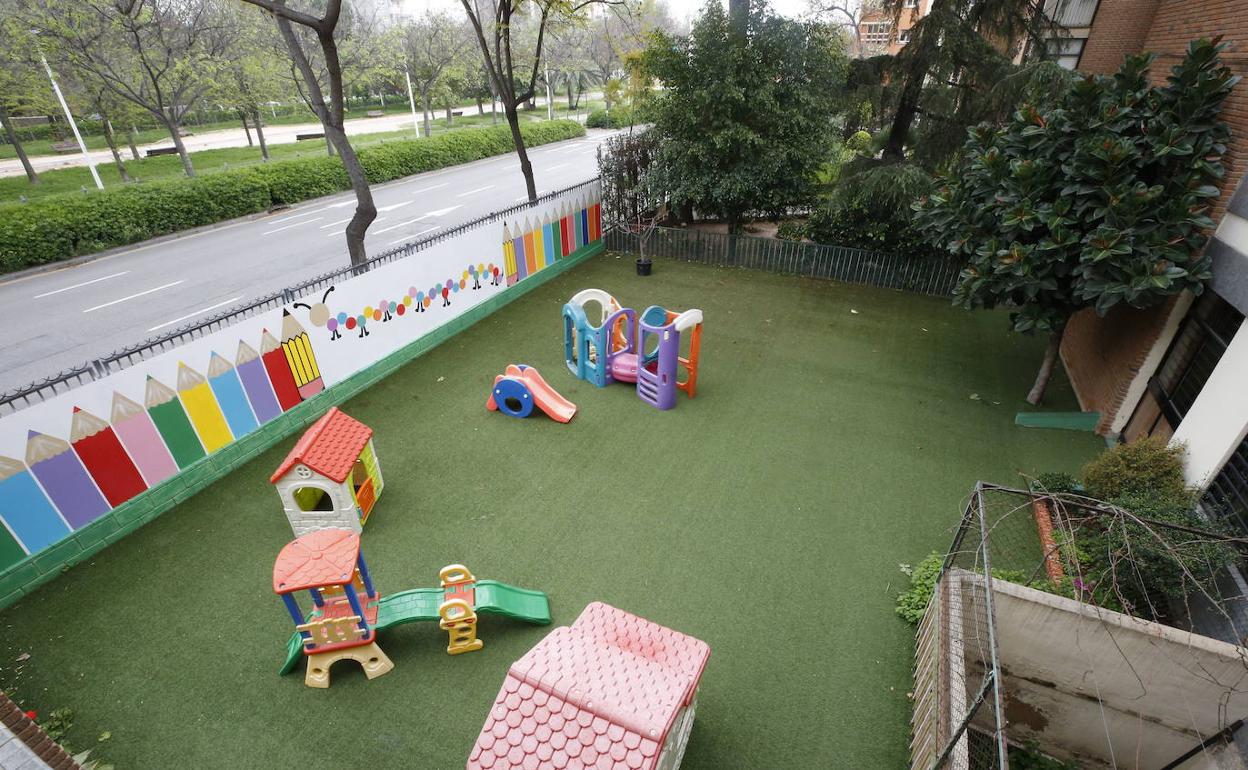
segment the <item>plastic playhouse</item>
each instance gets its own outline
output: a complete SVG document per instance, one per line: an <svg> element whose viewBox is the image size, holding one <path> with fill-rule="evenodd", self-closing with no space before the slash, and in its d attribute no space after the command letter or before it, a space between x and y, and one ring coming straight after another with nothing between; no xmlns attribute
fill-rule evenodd
<svg viewBox="0 0 1248 770"><path fill-rule="evenodd" d="M570 372L602 388L616 381L634 383L641 400L663 411L675 407L677 390L684 391L691 398L695 396L703 316L700 310L692 309L676 313L654 304L638 315L634 309L622 307L613 296L599 289L586 289L573 296L563 309L565 359ZM587 303L597 304L600 310L597 324L590 320ZM681 357L682 336L689 340L688 357Z"/></svg>
<svg viewBox="0 0 1248 770"><path fill-rule="evenodd" d="M528 417L536 406L551 418L562 423L570 422L578 408L548 385L535 368L524 365L509 365L503 375L496 376L491 392L486 404L487 409L520 418Z"/></svg>
<svg viewBox="0 0 1248 770"><path fill-rule="evenodd" d="M697 688L710 652L707 643L599 602L589 604L571 627L558 627L510 667L467 761L468 770L511 770L573 767L642 770L676 770L682 760L695 715Z"/></svg>
<svg viewBox="0 0 1248 770"><path fill-rule="evenodd" d="M294 534L298 536L326 528L338 528L360 533L383 488L383 482L372 440L372 429L333 407L306 431L269 479L276 487Z"/></svg>
<svg viewBox="0 0 1248 770"><path fill-rule="evenodd" d="M373 584L361 551L359 534L343 529L322 529L300 537L286 545L275 560L272 588L282 599L297 629L288 644L281 675L292 671L300 657L307 657L305 685L321 688L330 686L330 668L335 661L349 659L359 662L369 680L391 671L394 665L376 643L376 634L398 625L420 621L437 621L449 637L447 652L453 655L480 649L484 644L476 635L477 613L497 614L541 625L550 624L549 601L544 593L489 580L477 580L464 565L450 565L440 570L440 588L417 588L382 597ZM305 617L295 595L307 590L314 607Z"/></svg>

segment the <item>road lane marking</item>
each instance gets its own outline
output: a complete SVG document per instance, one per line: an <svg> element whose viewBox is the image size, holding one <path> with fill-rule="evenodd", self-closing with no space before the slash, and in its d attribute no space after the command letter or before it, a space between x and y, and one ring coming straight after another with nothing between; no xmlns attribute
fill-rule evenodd
<svg viewBox="0 0 1248 770"><path fill-rule="evenodd" d="M446 208L428 212L410 220L405 221L392 226L373 231L373 233L378 234L394 230L398 228L417 223L426 218L433 216L440 216L461 207L457 205Z"/></svg>
<svg viewBox="0 0 1248 770"><path fill-rule="evenodd" d="M528 198L527 194L514 199L517 202L527 202ZM547 193L540 190L535 194L539 197Z"/></svg>
<svg viewBox="0 0 1248 770"><path fill-rule="evenodd" d="M470 190L459 194L455 197L463 197L477 193L494 188L494 185L488 185L486 186Z"/></svg>
<svg viewBox="0 0 1248 770"><path fill-rule="evenodd" d="M328 237L333 237L345 234L345 229L346 228L334 231L327 234ZM386 217L378 217L370 224L375 224L384 220Z"/></svg>
<svg viewBox="0 0 1248 770"><path fill-rule="evenodd" d="M544 170L551 171L566 167L571 164L563 163L548 167Z"/></svg>
<svg viewBox="0 0 1248 770"><path fill-rule="evenodd" d="M441 183L443 184L434 185L429 187L423 188L417 190L411 191L411 194L416 194L436 190L448 186L449 183Z"/></svg>
<svg viewBox="0 0 1248 770"><path fill-rule="evenodd" d="M350 217L343 219L320 226L318 229L325 229L339 225L349 222L353 218Z"/></svg>
<svg viewBox="0 0 1248 770"><path fill-rule="evenodd" d="M314 217L316 218L301 221L275 229L263 232L262 235L267 235L277 233L289 229L313 222L318 221L324 217Z"/></svg>
<svg viewBox="0 0 1248 770"><path fill-rule="evenodd" d="M33 299L38 299L50 296L74 289L78 288L123 275L127 274L131 271L122 271L116 273L91 280L69 286L40 294L34 296Z"/></svg>
<svg viewBox="0 0 1248 770"><path fill-rule="evenodd" d="M394 245L407 242L411 239L432 231L438 229L436 226L434 226L391 242L386 245Z"/></svg>
<svg viewBox="0 0 1248 770"><path fill-rule="evenodd" d="M394 204L388 205L389 206L378 207L377 211L386 212L391 211L400 207L408 205L414 202L409 200Z"/></svg>
<svg viewBox="0 0 1248 770"><path fill-rule="evenodd" d="M316 213L322 209L314 209L308 211L283 217L279 219L275 219L268 222L268 224L276 224L303 217Z"/></svg>
<svg viewBox="0 0 1248 770"><path fill-rule="evenodd" d="M455 205L449 207L432 211L425 213L422 217L442 216L461 207L461 205Z"/></svg>
<svg viewBox="0 0 1248 770"><path fill-rule="evenodd" d="M152 332L189 319L218 308L238 301L242 299L244 295L238 295L238 296L228 299L216 304L201 309L194 312L150 328L146 331Z"/></svg>
<svg viewBox="0 0 1248 770"><path fill-rule="evenodd" d="M82 311L84 314L108 307L136 298L143 296L174 286L181 284L185 280L179 280L169 283L140 292L89 308Z"/></svg>

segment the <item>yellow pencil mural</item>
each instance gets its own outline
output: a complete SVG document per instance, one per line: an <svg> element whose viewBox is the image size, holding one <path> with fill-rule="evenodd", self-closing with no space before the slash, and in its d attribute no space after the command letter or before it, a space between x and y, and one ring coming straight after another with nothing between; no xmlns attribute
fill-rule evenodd
<svg viewBox="0 0 1248 770"><path fill-rule="evenodd" d="M538 220L533 226L531 230L533 236L534 246L536 254L536 269L541 271L546 265L545 254L542 233L541 224Z"/></svg>
<svg viewBox="0 0 1248 770"><path fill-rule="evenodd" d="M516 283L517 279L517 267L516 256L510 228L504 222L503 234L504 273L506 277L506 285L510 286Z"/></svg>
<svg viewBox="0 0 1248 770"><path fill-rule="evenodd" d="M207 380L203 375L180 361L177 376L177 387L178 395L195 430L207 452L211 453L234 440L223 413Z"/></svg>
<svg viewBox="0 0 1248 770"><path fill-rule="evenodd" d="M282 348L289 364L301 397L305 400L324 390L324 383L306 330L289 311L284 309L282 327Z"/></svg>

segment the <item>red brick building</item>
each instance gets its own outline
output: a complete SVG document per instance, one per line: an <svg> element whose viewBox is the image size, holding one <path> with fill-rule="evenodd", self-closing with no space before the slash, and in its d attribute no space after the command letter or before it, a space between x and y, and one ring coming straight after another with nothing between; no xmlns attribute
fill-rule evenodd
<svg viewBox="0 0 1248 770"><path fill-rule="evenodd" d="M1146 311L1116 309L1103 319L1085 311L1071 320L1061 355L1084 410L1101 412L1100 433L1131 440L1148 435L1171 437L1188 445L1190 480L1220 492L1248 528L1248 329L1243 322L1248 309L1248 186L1241 185L1248 162L1248 81L1239 83L1225 104L1223 118L1233 129L1225 162L1228 171L1213 216L1218 228L1207 249L1214 259L1214 280L1201 297L1181 296L1165 306ZM1076 67L1083 72L1109 74L1118 68L1126 55L1147 51L1157 54L1152 77L1161 82L1181 59L1191 39L1220 36L1229 45L1221 58L1238 76L1248 75L1248 4L1243 0L1098 0L1086 39L1078 47Z"/></svg>

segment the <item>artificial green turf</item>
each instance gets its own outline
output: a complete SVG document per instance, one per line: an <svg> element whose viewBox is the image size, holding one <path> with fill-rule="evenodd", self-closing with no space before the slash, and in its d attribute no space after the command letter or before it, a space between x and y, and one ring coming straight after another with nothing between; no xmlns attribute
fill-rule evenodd
<svg viewBox="0 0 1248 770"><path fill-rule="evenodd" d="M958 311L942 299L782 276L661 261L649 279L633 275L632 259L603 255L508 306L343 406L372 427L386 487L364 534L365 555L382 592L434 585L441 565L463 561L479 576L548 591L556 624L570 624L587 602L600 599L706 640L712 649L684 768L899 768L907 759L912 630L893 613L894 596L905 580L897 567L947 545L965 496L977 478L1018 485L1018 471L1074 470L1102 445L1090 434L1028 430L1012 424L1042 351L1038 341L1010 334L1003 314ZM395 628L379 640L397 668L371 683L350 662L337 666L328 692L304 687L301 676L275 677L291 627L269 584L273 556L291 536L268 476L296 438L292 438L4 612L0 684L30 709L72 708L77 716L69 740L81 748L112 732L97 753L122 768L215 767L461 767L508 666L549 630L489 617L481 621L484 651L450 658L433 623ZM604 287L629 306L702 307L706 316L698 397L659 413L623 384L600 389L571 378L561 360L560 307L576 289ZM520 421L484 410L490 382L510 362L533 365L581 410L567 426L539 416ZM1075 409L1065 378L1055 378L1049 408Z"/></svg>

